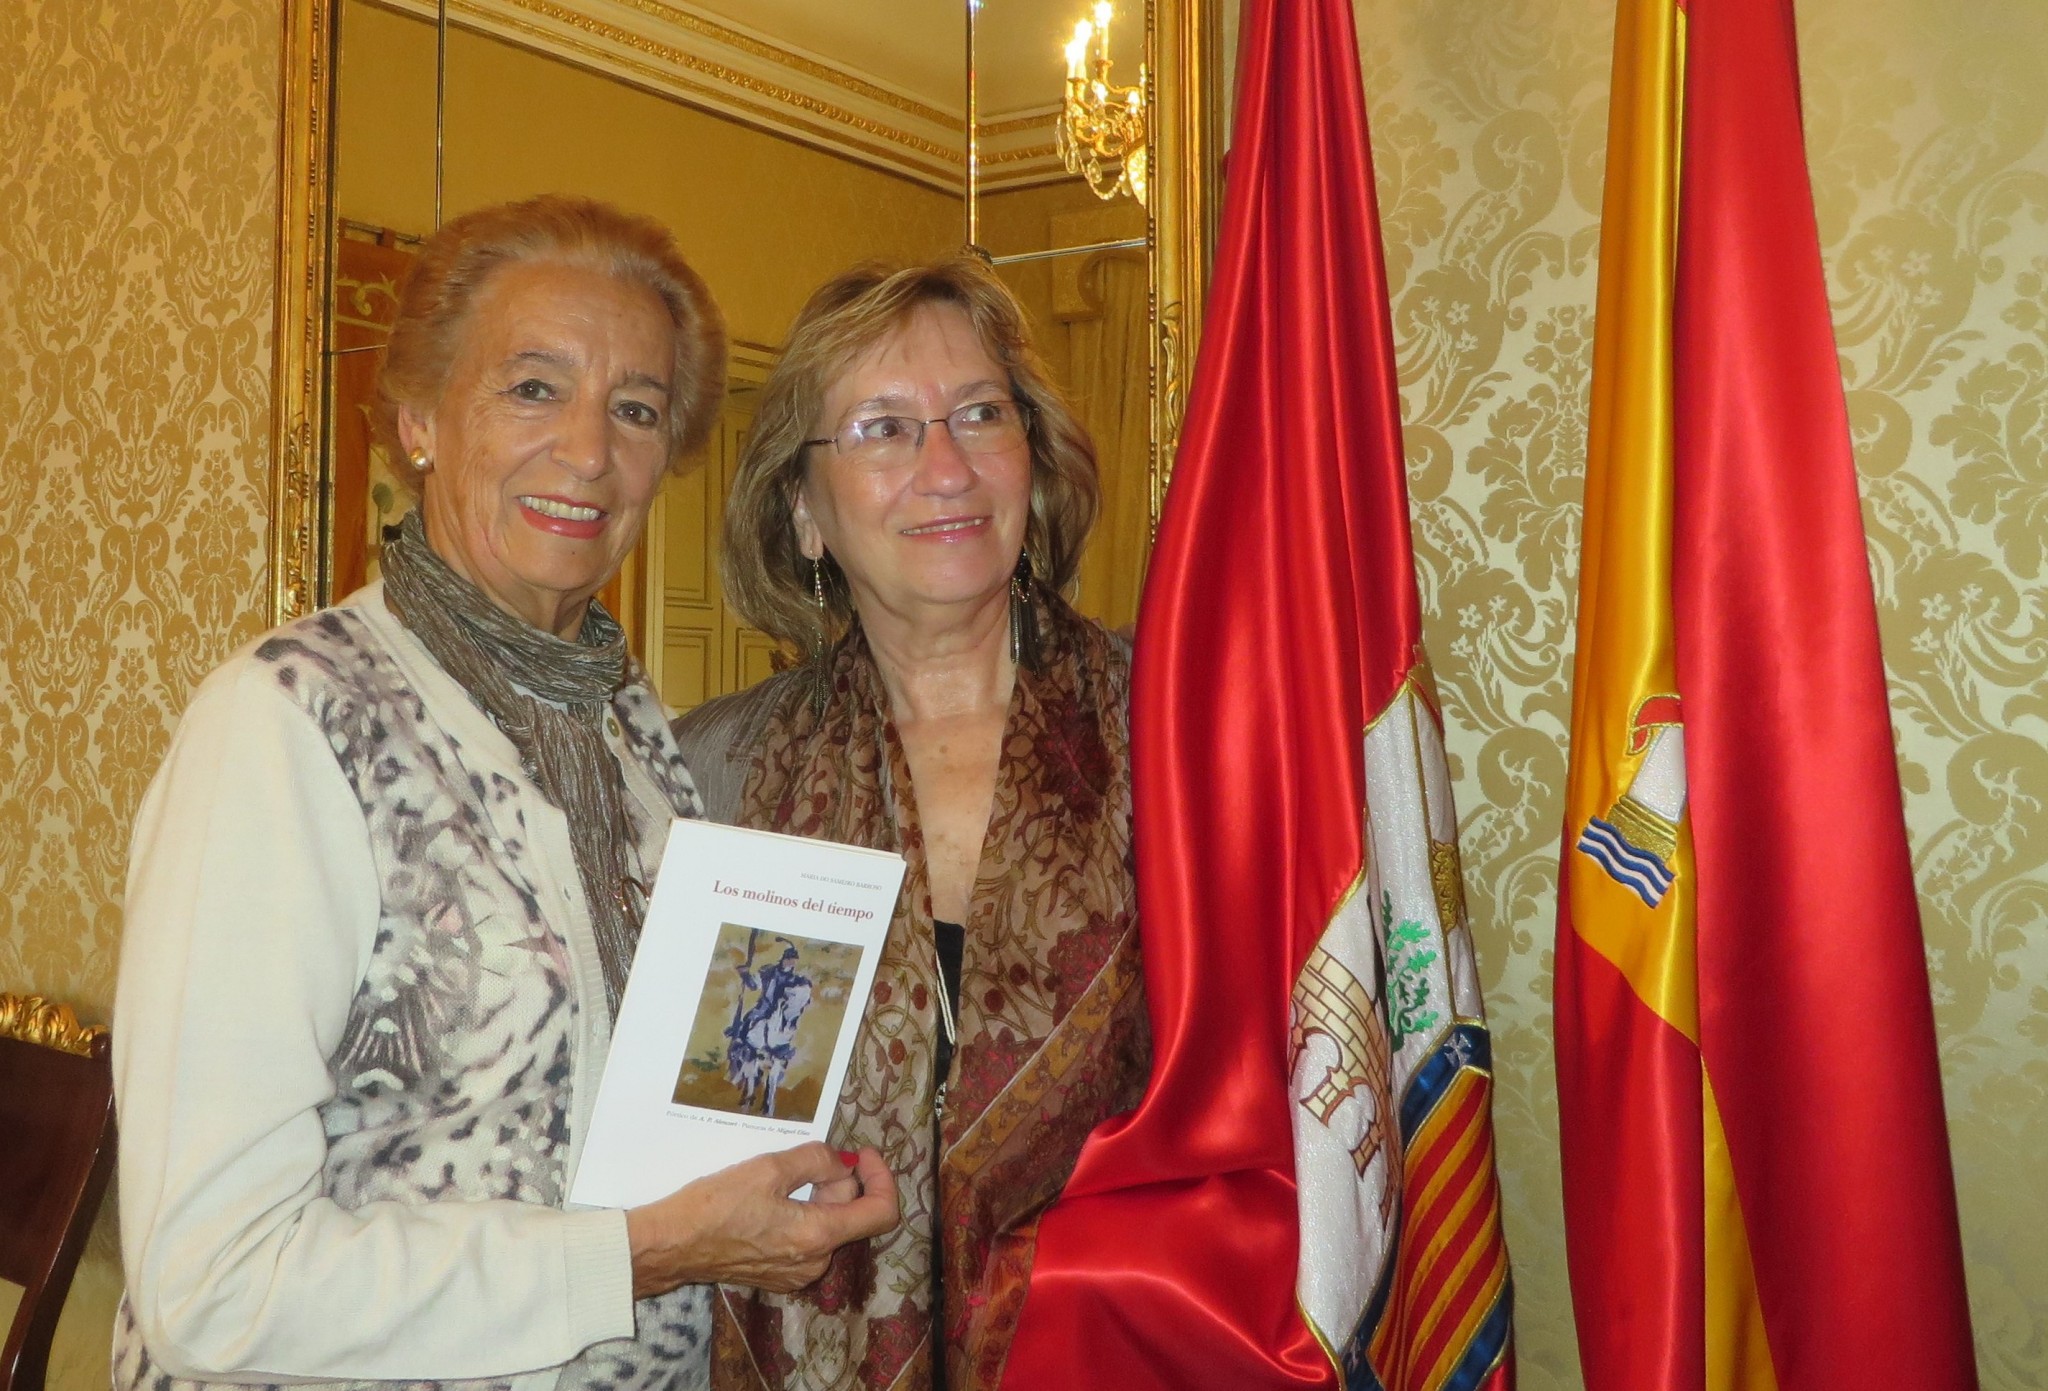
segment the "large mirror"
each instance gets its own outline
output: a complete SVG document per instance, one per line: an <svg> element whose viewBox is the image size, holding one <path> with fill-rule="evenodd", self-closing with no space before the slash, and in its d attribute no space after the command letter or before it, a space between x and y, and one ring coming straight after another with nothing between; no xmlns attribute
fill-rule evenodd
<svg viewBox="0 0 2048 1391"><path fill-rule="evenodd" d="M929 258L973 243L991 260L1031 314L1042 350L1098 440L1105 507L1073 597L1081 610L1119 627L1133 621L1199 317L1202 229L1212 201L1204 121L1213 111L1202 5L1188 0L549 0L295 0L288 8L285 228L281 249L272 613L279 620L340 597L375 575L381 532L410 502L369 433L367 409L398 286L423 235L466 209L549 190L591 194L664 221L721 300L733 339L727 416L701 463L667 485L639 549L607 598L666 701L678 711L768 675L779 654L724 607L717 576L717 529L737 452L786 326L812 287L857 260Z"/></svg>

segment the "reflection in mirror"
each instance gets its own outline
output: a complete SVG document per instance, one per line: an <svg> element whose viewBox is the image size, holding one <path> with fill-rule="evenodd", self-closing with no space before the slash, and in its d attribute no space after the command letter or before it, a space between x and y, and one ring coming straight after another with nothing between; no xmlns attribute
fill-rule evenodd
<svg viewBox="0 0 2048 1391"><path fill-rule="evenodd" d="M446 38L441 180L444 215L550 190L595 196L664 221L720 299L734 343L727 416L702 462L666 487L638 554L607 596L668 704L679 711L767 675L775 652L724 608L717 575L717 535L731 470L759 389L790 320L815 285L857 260L924 260L959 248L965 235L965 10L961 0L905 0L882 33L847 7L813 0L723 0L628 7L521 0L460 0ZM368 422L379 352L414 245L435 225L436 30L432 0L339 0L332 192L337 223L332 286L323 591L335 599L376 575L380 531L412 504L398 472L372 445ZM1143 247L1004 265L1002 272L1030 313L1053 373L1074 394L1099 448L1105 507L1075 595L1081 609L1116 626L1132 621L1149 536L1150 438L1148 267ZM981 18L990 52L1017 56L982 66L982 244L998 255L1147 237L1147 209L1127 195L1105 204L1059 165L1053 126L1066 79L1062 49L1076 18L1039 5L991 5ZM1118 38L1119 81L1142 57L1142 24L1134 19Z"/></svg>
<svg viewBox="0 0 2048 1391"><path fill-rule="evenodd" d="M997 271L1030 313L1052 376L1065 386L1096 445L1103 506L1078 578L1074 601L1080 610L1116 628L1134 622L1150 536L1148 469L1150 457L1148 286L1145 251L1127 248L1000 265ZM984 202L983 225L988 231L1011 230L1055 247L1118 239L1101 233L1129 225L1127 209L1100 206L1078 181L1070 180L993 196ZM1137 208L1137 231L1143 233L1143 211ZM1087 203L1073 199L1077 186Z"/></svg>
<svg viewBox="0 0 2048 1391"><path fill-rule="evenodd" d="M1001 5L981 8L972 28L971 108L977 112L970 190L978 239L1038 326L1039 343L1055 378L1065 385L1096 443L1103 506L1076 585L1076 607L1116 628L1134 623L1150 540L1152 429L1150 388L1149 223L1140 181L1120 180L1070 137L1081 125L1061 119L1069 96L1085 104L1125 85L1141 92L1146 39L1142 6L1124 5L1140 17L1127 20L1111 3L1077 3L1073 6Z"/></svg>

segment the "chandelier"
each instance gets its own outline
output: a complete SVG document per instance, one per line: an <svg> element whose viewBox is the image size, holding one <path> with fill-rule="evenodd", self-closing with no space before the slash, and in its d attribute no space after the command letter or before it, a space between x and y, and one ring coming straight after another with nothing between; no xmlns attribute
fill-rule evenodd
<svg viewBox="0 0 2048 1391"><path fill-rule="evenodd" d="M1081 19L1065 49L1067 72L1063 107L1057 128L1056 145L1067 171L1082 175L1097 196L1106 200L1127 191L1142 204L1146 200L1147 146L1145 98L1146 68L1141 62L1135 86L1112 86L1109 41L1112 6L1104 0L1093 7L1093 20Z"/></svg>

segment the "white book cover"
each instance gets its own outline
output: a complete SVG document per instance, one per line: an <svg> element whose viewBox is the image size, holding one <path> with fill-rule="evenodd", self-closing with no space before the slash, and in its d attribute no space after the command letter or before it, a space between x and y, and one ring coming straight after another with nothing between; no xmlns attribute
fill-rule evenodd
<svg viewBox="0 0 2048 1391"><path fill-rule="evenodd" d="M893 853L694 820L674 822L645 918L569 1202L583 1207L633 1207L660 1199L688 1182L756 1155L825 1139L906 865Z"/></svg>

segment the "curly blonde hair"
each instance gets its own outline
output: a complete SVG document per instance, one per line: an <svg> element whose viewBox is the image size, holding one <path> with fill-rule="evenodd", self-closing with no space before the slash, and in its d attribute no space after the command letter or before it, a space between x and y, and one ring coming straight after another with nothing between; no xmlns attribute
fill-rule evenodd
<svg viewBox="0 0 2048 1391"><path fill-rule="evenodd" d="M520 262L553 262L589 269L654 292L674 326L674 360L668 421L671 469L701 447L714 427L725 390L727 343L722 314L700 276L683 258L668 230L657 222L591 198L545 194L525 201L480 208L449 221L423 243L400 291L398 311L378 377L374 427L380 442L399 458L398 415L402 406L423 414L431 411L445 388L478 295L496 271Z"/></svg>
<svg viewBox="0 0 2048 1391"><path fill-rule="evenodd" d="M982 346L1005 371L1014 397L1027 405L1032 480L1026 546L1037 578L1061 590L1071 583L1100 504L1094 445L1033 346L1025 310L982 260L963 254L930 263L902 267L876 261L857 265L819 287L799 313L766 385L747 441L738 460L724 522L721 569L726 600L748 623L802 651L816 651L846 629L854 614L845 578L828 556L822 570L826 600L822 613L813 599L811 562L800 551L792 511L805 470L804 441L811 436L822 402L840 373L904 325L925 305L951 305L965 312Z"/></svg>

